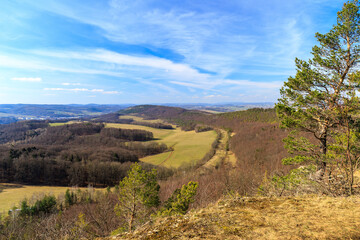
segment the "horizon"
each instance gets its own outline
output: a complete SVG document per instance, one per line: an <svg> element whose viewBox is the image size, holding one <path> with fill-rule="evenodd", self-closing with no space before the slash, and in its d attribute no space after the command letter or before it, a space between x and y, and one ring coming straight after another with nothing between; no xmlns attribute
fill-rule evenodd
<svg viewBox="0 0 360 240"><path fill-rule="evenodd" d="M168 102L170 103L141 103L137 104L131 103L118 103L120 104L112 103L107 104L89 103L83 103L85 104L77 103L69 103L65 104L61 103L53 103L55 104L47 103L34 103L36 104L30 103L0 103L0 105L78 105L82 106L89 105L116 105L114 106L121 105L132 105L136 106L145 105L150 105L157 106L157 105L161 106L182 105L202 105L206 104L213 105L232 105L230 104L237 105L241 104L246 105L252 105L271 104L275 104L275 102L217 102L213 103L201 102L195 103L197 102L181 103L174 103Z"/></svg>
<svg viewBox="0 0 360 240"><path fill-rule="evenodd" d="M310 0L285 2L278 0L268 1L260 0L248 2L227 1L226 3L216 0L205 4L201 1L159 1L131 0L88 1L86 5L82 1L58 0L24 1L3 1L0 17L0 68L3 73L0 77L0 104L16 104L20 101L24 104L115 104L212 104L229 102L258 103L270 102L275 103L279 97L279 90L288 77L295 74L294 57L307 60L311 55L311 49L316 43L315 32L327 33L336 21L336 12L341 9L343 1Z"/></svg>

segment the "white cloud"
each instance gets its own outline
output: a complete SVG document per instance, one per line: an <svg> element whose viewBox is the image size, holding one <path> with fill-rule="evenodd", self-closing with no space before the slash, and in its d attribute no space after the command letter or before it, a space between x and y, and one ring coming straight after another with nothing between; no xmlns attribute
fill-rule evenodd
<svg viewBox="0 0 360 240"><path fill-rule="evenodd" d="M119 94L122 92L114 91L106 91L103 89L95 89L79 88L75 88L71 89L67 88L45 88L42 90L47 91L60 91L77 92L90 92L94 93L109 94Z"/></svg>
<svg viewBox="0 0 360 240"><path fill-rule="evenodd" d="M241 86L248 87L253 87L269 89L280 89L283 84L284 83L280 81L270 82L258 82L246 80L224 80L224 83L228 84Z"/></svg>
<svg viewBox="0 0 360 240"><path fill-rule="evenodd" d="M42 78L38 77L15 77L11 79L14 81L29 82L41 82L42 80Z"/></svg>
<svg viewBox="0 0 360 240"><path fill-rule="evenodd" d="M60 85L67 86L79 86L82 84L78 83L63 83Z"/></svg>

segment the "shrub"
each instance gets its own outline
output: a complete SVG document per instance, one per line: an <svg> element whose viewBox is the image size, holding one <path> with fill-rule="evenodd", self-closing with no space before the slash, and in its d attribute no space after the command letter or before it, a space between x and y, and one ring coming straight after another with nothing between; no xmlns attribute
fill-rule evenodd
<svg viewBox="0 0 360 240"><path fill-rule="evenodd" d="M158 213L160 215L169 215L184 214L188 211L190 204L190 203L194 202L194 197L196 193L198 187L198 183L190 181L187 185L183 185L180 189L176 189L172 195L165 203L163 207Z"/></svg>

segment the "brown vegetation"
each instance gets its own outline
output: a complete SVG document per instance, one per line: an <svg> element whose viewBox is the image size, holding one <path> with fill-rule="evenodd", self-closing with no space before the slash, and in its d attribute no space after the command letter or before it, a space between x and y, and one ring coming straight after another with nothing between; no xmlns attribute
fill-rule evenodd
<svg viewBox="0 0 360 240"><path fill-rule="evenodd" d="M184 216L179 216L164 218L160 218L148 223L131 234L124 234L106 239L142 239L146 240L159 239L251 239L360 239L360 221L357 217L360 213L359 205L360 201L359 197L345 198L315 197L281 198L238 197L228 197L215 204L202 209L191 212Z"/></svg>
<svg viewBox="0 0 360 240"><path fill-rule="evenodd" d="M85 123L51 126L44 122L30 122L11 123L8 129L4 127L3 141L12 142L12 144L5 144L0 147L0 182L15 182L29 184L64 185L72 185L85 186L89 184L99 186L115 185L124 177L132 162L137 162L140 157L161 153L167 150L167 146L163 144L144 142L153 139L153 133L148 131L110 128L105 128L104 124Z"/></svg>

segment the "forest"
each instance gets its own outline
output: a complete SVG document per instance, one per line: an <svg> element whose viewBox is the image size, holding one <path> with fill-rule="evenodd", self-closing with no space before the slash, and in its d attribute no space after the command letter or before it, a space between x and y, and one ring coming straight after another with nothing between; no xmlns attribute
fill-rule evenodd
<svg viewBox="0 0 360 240"><path fill-rule="evenodd" d="M168 150L166 144L147 143L154 138L152 133L144 130L136 130L107 128L101 123L86 123L66 124L58 126L50 126L46 121L24 121L1 126L1 140L3 144L0 149L0 182L15 182L27 184L36 184L74 186L85 186L89 184L95 186L106 186L115 184L124 177L129 167L130 163L137 162L140 157L161 153Z"/></svg>

